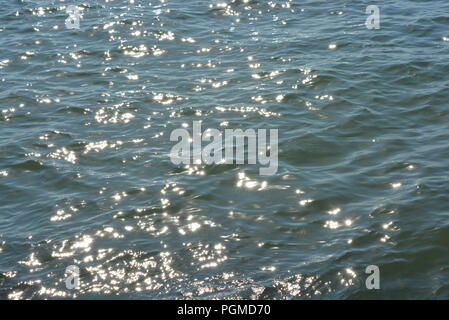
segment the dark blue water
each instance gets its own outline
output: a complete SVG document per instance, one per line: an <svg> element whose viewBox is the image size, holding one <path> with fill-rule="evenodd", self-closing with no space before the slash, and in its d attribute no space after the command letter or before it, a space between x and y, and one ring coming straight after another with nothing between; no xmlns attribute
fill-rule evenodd
<svg viewBox="0 0 449 320"><path fill-rule="evenodd" d="M421 1L221 1L103 1L10 0L1 4L0 15L0 299L93 298L173 299L239 298L266 299L449 298L449 52L449 3L445 0ZM260 176L258 165L174 165L170 160L170 132L191 124L202 119L204 128L270 128L279 130L279 169L274 176ZM66 8L69 4L79 5L83 15L79 30L65 28ZM365 269L369 264L380 267L380 290L367 290ZM380 6L380 30L366 29L367 5ZM66 288L66 267L76 265L81 270L79 290Z"/></svg>

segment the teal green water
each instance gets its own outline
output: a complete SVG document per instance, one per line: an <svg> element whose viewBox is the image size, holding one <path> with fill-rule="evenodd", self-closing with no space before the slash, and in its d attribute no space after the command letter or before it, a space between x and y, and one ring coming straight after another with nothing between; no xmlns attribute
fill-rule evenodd
<svg viewBox="0 0 449 320"><path fill-rule="evenodd" d="M65 6L79 1L26 0L3 3L0 12L0 299L90 298L163 299L367 299L449 299L449 64L449 3L445 0L423 1L228 1L123 1L83 0L80 30L65 28ZM279 168L274 176L260 176L257 165L209 165L175 166L169 159L171 131L201 119L205 128L268 128L279 129ZM365 26L367 5L380 5L380 30L368 30ZM376 264L380 270L380 290L367 290L365 267ZM66 289L66 268L72 264L81 268L80 289Z"/></svg>

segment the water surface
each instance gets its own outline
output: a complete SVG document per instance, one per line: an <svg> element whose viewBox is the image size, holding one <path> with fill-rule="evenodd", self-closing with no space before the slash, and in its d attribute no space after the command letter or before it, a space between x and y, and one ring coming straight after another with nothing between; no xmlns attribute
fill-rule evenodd
<svg viewBox="0 0 449 320"><path fill-rule="evenodd" d="M78 31L65 28L66 6L79 1L26 0L3 2L0 14L0 299L94 298L163 299L266 299L449 298L449 111L448 107L449 67L449 4L446 0L420 1L237 1L126 1L82 0L83 17ZM202 119L204 128L279 129L279 170L274 176L262 177L255 165L207 165L175 166L169 159L171 131ZM365 267L377 264L381 273L381 290L365 289ZM65 285L65 269L72 264L81 269L81 290L68 290ZM380 5L381 30L368 30L365 26L367 5Z"/></svg>

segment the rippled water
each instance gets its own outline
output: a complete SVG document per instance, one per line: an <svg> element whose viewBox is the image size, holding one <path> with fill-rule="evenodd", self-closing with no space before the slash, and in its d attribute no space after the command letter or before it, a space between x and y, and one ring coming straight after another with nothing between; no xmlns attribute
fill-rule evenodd
<svg viewBox="0 0 449 320"><path fill-rule="evenodd" d="M137 298L141 299L238 298L284 299L321 298L449 298L449 111L448 107L449 67L449 4L446 0L420 1L263 1L253 0L215 1L154 1L84 0L80 30L66 29L66 6L80 1L24 0L2 2L0 17L0 298ZM171 131L201 119L205 128L275 128L279 130L279 170L274 176L262 177L255 165L215 165L175 166L169 159ZM367 30L365 8L372 3L381 6L381 30ZM70 290L65 287L66 266L77 265L81 271L81 290ZM365 289L365 269L369 265L379 265L381 290Z"/></svg>

